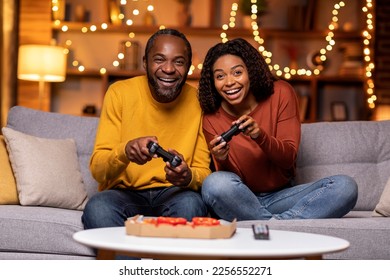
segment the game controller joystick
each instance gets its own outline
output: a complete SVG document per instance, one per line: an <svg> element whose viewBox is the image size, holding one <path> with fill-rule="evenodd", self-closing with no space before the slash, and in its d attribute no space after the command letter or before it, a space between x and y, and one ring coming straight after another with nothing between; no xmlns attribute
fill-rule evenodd
<svg viewBox="0 0 390 280"><path fill-rule="evenodd" d="M181 160L178 156L166 151L162 148L156 143L152 141L150 141L147 145L148 148L151 155L152 153L152 155L156 154L164 160L164 162L168 162L167 161L172 165L170 166L175 167L181 164Z"/></svg>
<svg viewBox="0 0 390 280"><path fill-rule="evenodd" d="M239 127L240 123L230 126L232 127L227 131L221 134L221 141L216 145L219 145L222 141L229 142L231 140L233 136L237 135L243 130L239 129Z"/></svg>

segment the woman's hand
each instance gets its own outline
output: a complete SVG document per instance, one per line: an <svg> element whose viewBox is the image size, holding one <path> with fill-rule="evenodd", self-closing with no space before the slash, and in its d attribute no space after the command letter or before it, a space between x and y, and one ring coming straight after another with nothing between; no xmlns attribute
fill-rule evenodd
<svg viewBox="0 0 390 280"><path fill-rule="evenodd" d="M229 151L229 147L228 143L224 141L220 135L216 135L214 139L210 141L209 146L210 144L210 151L214 158L220 161L226 160L226 159L228 156Z"/></svg>
<svg viewBox="0 0 390 280"><path fill-rule="evenodd" d="M252 117L247 115L243 115L236 121L233 123L240 123L239 127L244 135L249 136L253 139L255 139L259 137L260 133L260 129L257 123Z"/></svg>

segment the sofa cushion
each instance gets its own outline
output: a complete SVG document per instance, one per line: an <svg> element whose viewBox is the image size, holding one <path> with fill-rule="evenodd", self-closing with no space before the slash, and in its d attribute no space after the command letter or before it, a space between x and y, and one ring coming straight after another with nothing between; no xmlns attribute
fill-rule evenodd
<svg viewBox="0 0 390 280"><path fill-rule="evenodd" d="M358 185L358 200L354 210L373 211L379 200L390 173L390 142L388 139L390 128L390 121L350 121L346 122L324 122L305 124L302 125L302 136L297 163L297 170L296 183L305 183L314 181L327 176L341 174L348 175L355 179Z"/></svg>
<svg viewBox="0 0 390 280"><path fill-rule="evenodd" d="M0 259L5 258L10 255L20 254L24 259L28 259L32 258L37 259L52 259L59 258L64 259L73 258L94 257L95 253L93 249L79 243L73 239L73 234L84 229L81 221L82 211L48 207L44 207L13 205L0 205Z"/></svg>
<svg viewBox="0 0 390 280"><path fill-rule="evenodd" d="M0 164L1 168L0 177L0 204L19 204L18 194L17 191L15 179L13 173L9 159L4 138L1 134L0 137Z"/></svg>
<svg viewBox="0 0 390 280"><path fill-rule="evenodd" d="M323 255L325 259L346 259L351 260L360 259L367 260L390 259L390 243L388 239L390 228L390 223L384 222L384 218L378 217L371 217L371 211L353 211L343 218L331 219L307 219L291 220L241 221L237 223L237 227L249 228L253 224L267 224L270 229L270 238L272 238L272 230L282 230L320 234L342 238L350 242L350 246L347 250L336 253L327 254Z"/></svg>
<svg viewBox="0 0 390 280"><path fill-rule="evenodd" d="M7 120L7 126L15 130L31 135L44 138L60 139L69 138L74 139L76 143L78 158L84 184L89 197L96 193L98 184L93 178L89 170L89 162L93 149L98 122L98 118L94 117L87 117L75 116L57 113L40 111L19 106L15 106L10 109Z"/></svg>
<svg viewBox="0 0 390 280"><path fill-rule="evenodd" d="M83 184L77 157L75 142L71 139L46 139L28 135L14 130L5 126L2 130L5 138L13 171L15 176L19 199L21 205L35 205L82 210L87 200L87 195Z"/></svg>
<svg viewBox="0 0 390 280"><path fill-rule="evenodd" d="M373 216L378 216L389 217L390 215L390 177L387 182L384 190L382 194L379 202L376 206L373 212Z"/></svg>

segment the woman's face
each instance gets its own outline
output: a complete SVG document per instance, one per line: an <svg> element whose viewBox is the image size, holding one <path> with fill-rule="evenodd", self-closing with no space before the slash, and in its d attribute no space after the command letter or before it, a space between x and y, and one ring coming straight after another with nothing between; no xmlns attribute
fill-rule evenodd
<svg viewBox="0 0 390 280"><path fill-rule="evenodd" d="M216 61L213 66L212 72L213 70L214 84L216 89L223 99L231 105L237 105L241 104L245 102L249 94L250 84L248 72L246 66L241 58L237 56L228 54L220 57Z"/></svg>

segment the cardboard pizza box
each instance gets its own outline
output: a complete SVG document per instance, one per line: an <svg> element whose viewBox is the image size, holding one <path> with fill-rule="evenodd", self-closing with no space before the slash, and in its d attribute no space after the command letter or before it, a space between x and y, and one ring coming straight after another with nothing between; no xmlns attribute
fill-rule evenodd
<svg viewBox="0 0 390 280"><path fill-rule="evenodd" d="M232 237L236 230L236 220L232 221L233 222L220 221L220 225L208 226L202 226L200 225L194 226L190 223L183 225L158 224L144 223L142 220L142 216L137 215L129 218L125 221L126 234L129 235L148 237L182 238L209 239L226 239Z"/></svg>

